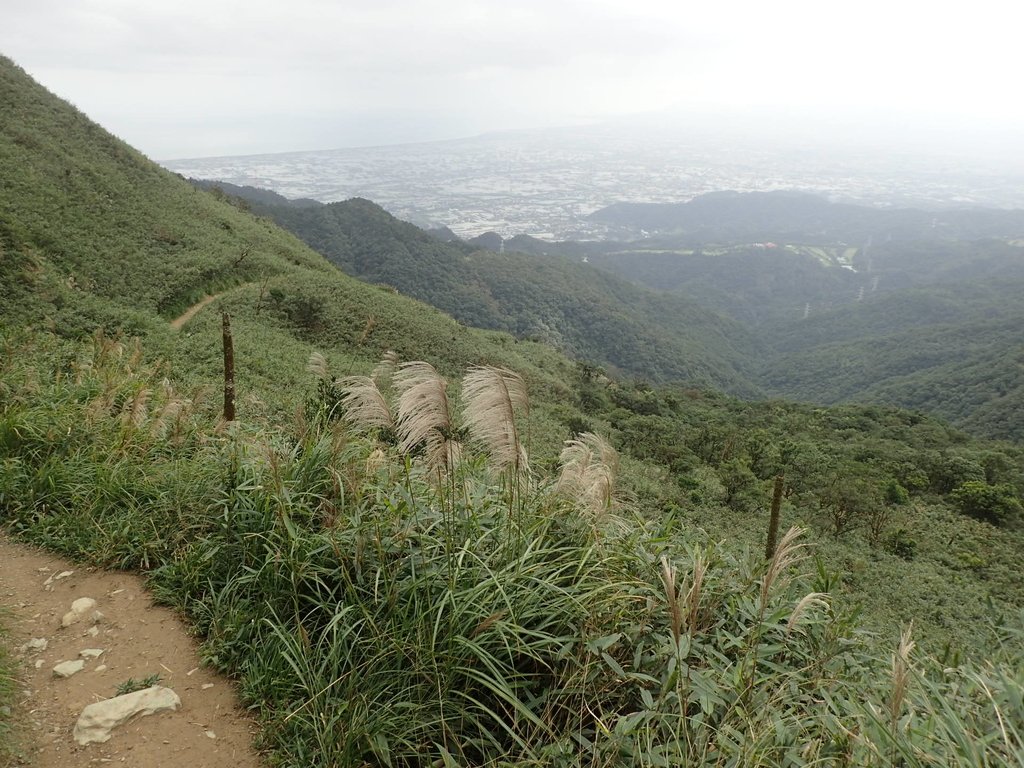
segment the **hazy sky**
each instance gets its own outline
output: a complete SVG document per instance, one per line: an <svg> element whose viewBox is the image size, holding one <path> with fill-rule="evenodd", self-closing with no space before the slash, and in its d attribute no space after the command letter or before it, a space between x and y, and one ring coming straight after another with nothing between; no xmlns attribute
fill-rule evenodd
<svg viewBox="0 0 1024 768"><path fill-rule="evenodd" d="M0 0L0 49L43 84L155 159L314 149L460 137L488 130L573 124L639 112L750 108L857 115L864 123L924 122L954 132L965 126L1024 134L1024 99L1020 99L1022 5L1011 0L936 1L900 0L702 0L388 0Z"/></svg>

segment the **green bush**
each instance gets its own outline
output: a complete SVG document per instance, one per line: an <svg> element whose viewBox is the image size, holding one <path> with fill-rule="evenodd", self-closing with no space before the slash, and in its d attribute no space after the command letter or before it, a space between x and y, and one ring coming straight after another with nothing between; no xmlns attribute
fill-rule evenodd
<svg viewBox="0 0 1024 768"><path fill-rule="evenodd" d="M905 528L898 528L890 534L886 542L887 548L891 553L905 560L913 560L917 553L918 543L908 532Z"/></svg>
<svg viewBox="0 0 1024 768"><path fill-rule="evenodd" d="M950 494L950 498L962 513L997 526L1005 526L1019 521L1022 513L1022 505L1015 488L1008 484L990 485L983 481L966 481Z"/></svg>

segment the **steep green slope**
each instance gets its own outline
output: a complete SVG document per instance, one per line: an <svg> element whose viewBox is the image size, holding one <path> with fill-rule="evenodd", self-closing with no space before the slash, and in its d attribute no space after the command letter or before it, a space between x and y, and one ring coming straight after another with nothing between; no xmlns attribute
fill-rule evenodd
<svg viewBox="0 0 1024 768"><path fill-rule="evenodd" d="M5 287L11 299L46 276L64 284L66 296L87 296L169 318L204 293L297 268L329 273L322 260L266 223L260 222L206 196L152 163L52 95L42 91L6 59L0 67L0 97L5 105L0 120L0 243L4 250ZM5 312L15 308L5 300Z"/></svg>
<svg viewBox="0 0 1024 768"><path fill-rule="evenodd" d="M571 356L609 367L615 372L662 381L682 381L751 396L758 391L747 379L758 352L749 332L739 324L682 297L650 292L607 274L570 261L516 253L498 253L466 245L443 242L412 225L399 221L371 202L359 199L319 206L279 202L269 205L266 191L225 185L225 191L244 197L251 207L293 232L348 273L369 282L386 284L438 307L467 325L505 331L520 337L546 341Z"/></svg>
<svg viewBox="0 0 1024 768"><path fill-rule="evenodd" d="M444 370L455 371L472 362L492 361L517 366L539 390L560 388L560 376L572 364L546 346L465 328L431 307L345 276L293 236L162 169L38 86L7 59L0 64L0 221L0 324L10 327L33 325L76 339L99 327L147 336L147 352L168 359L179 376L215 387L219 371L219 307L233 311L241 393L254 399L255 411L289 409L305 395L305 362L315 345L331 358L338 373L369 369L389 347L407 355L426 355ZM169 321L203 295L225 292L224 298L190 322L181 334L170 330Z"/></svg>

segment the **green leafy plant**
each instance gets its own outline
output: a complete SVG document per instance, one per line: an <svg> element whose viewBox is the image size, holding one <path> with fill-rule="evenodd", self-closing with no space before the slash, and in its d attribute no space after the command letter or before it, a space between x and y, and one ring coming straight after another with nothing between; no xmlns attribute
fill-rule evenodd
<svg viewBox="0 0 1024 768"><path fill-rule="evenodd" d="M116 686L116 694L119 696L135 692L149 688L158 684L161 680L160 674L152 674L140 680L129 678L123 681Z"/></svg>

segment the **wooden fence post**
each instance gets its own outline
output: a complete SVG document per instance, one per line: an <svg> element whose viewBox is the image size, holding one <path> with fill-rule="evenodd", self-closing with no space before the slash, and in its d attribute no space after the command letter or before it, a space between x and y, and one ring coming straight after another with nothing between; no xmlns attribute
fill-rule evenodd
<svg viewBox="0 0 1024 768"><path fill-rule="evenodd" d="M223 416L225 421L230 422L235 420L235 389L233 343L229 316L227 312L222 312L222 329L224 364L224 407Z"/></svg>

